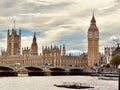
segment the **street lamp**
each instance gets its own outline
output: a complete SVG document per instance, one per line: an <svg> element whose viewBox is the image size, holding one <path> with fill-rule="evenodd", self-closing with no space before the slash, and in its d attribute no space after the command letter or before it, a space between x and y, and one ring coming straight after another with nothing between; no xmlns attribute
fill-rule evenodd
<svg viewBox="0 0 120 90"><path fill-rule="evenodd" d="M15 70L17 71L19 66L22 65L20 63L16 63L14 64L15 66Z"/></svg>
<svg viewBox="0 0 120 90"><path fill-rule="evenodd" d="M120 66L119 64L118 69L119 78L118 81L119 79L118 84L118 90L120 90Z"/></svg>

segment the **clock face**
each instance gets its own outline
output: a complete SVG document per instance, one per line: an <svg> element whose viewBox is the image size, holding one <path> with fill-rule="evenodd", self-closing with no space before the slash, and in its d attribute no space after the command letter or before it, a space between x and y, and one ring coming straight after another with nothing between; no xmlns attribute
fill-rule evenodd
<svg viewBox="0 0 120 90"><path fill-rule="evenodd" d="M95 38L99 38L99 33L97 32L95 32Z"/></svg>
<svg viewBox="0 0 120 90"><path fill-rule="evenodd" d="M89 33L88 37L91 38L92 38L92 32L89 32Z"/></svg>

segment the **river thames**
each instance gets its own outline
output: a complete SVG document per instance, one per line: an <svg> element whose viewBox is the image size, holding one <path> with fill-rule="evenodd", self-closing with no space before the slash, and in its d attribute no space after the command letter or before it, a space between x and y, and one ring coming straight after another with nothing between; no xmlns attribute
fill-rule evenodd
<svg viewBox="0 0 120 90"><path fill-rule="evenodd" d="M96 77L86 76L39 76L37 77L0 77L0 90L74 90L76 89L71 89L65 88L55 87L54 84L62 84L64 82L77 82L91 84L89 85L94 87L95 88L87 89L79 89L82 90L119 90L117 89L118 87L118 81L106 80L101 80Z"/></svg>

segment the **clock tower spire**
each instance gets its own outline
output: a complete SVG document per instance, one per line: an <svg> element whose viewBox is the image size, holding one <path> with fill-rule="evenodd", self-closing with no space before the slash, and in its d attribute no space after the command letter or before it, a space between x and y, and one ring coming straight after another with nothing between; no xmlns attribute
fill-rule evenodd
<svg viewBox="0 0 120 90"><path fill-rule="evenodd" d="M95 66L99 65L99 31L97 27L96 22L94 15L94 12L92 17L90 26L88 30L88 66Z"/></svg>
<svg viewBox="0 0 120 90"><path fill-rule="evenodd" d="M91 20L91 23L89 29L89 30L93 31L91 30L94 30L98 31L98 29L96 25L96 21L94 16L94 12Z"/></svg>

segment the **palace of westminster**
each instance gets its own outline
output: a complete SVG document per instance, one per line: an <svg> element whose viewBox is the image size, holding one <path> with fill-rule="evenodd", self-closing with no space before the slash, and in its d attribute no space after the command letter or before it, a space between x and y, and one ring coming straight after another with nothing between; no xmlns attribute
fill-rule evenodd
<svg viewBox="0 0 120 90"><path fill-rule="evenodd" d="M83 53L80 55L76 56L69 54L71 55L66 55L66 49L65 45L61 46L52 45L50 46L42 46L42 53L40 54L38 54L38 46L37 42L36 33L34 33L33 39L30 49L29 47L23 48L21 50L21 31L19 28L19 33L17 32L15 27L10 30L8 28L7 37L7 50L1 50L0 60L0 64L11 64L20 63L22 65L42 65L40 66L44 65L61 66L65 67L67 66L71 66L73 65L79 67L89 66L100 65L101 57L100 53L99 52L99 31L97 27L95 18L93 13L93 15L91 20L90 27L89 26L87 34L88 46L88 51L87 53Z"/></svg>

